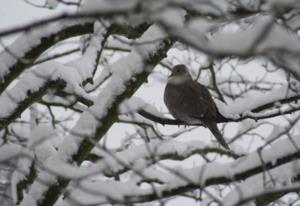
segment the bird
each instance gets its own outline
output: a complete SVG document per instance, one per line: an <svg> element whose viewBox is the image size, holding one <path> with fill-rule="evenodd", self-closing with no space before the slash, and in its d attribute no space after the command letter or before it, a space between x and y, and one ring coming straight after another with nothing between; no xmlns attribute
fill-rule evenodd
<svg viewBox="0 0 300 206"><path fill-rule="evenodd" d="M164 101L169 111L175 119L177 119L187 124L202 124L210 130L217 140L222 146L228 150L230 150L228 145L219 130L216 123L217 119L220 114L212 97L210 93L207 88L203 85L193 80L189 72L187 67L183 64L179 64L172 67L172 72L168 79L164 92Z"/></svg>

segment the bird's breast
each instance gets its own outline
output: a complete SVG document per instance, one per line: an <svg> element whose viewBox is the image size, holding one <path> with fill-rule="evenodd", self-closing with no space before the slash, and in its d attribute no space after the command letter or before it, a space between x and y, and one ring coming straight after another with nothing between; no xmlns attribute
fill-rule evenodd
<svg viewBox="0 0 300 206"><path fill-rule="evenodd" d="M164 96L164 100L167 107L169 111L175 118L190 124L195 123L201 123L198 119L192 118L189 113L191 113L189 111L195 106L194 102L189 102L189 98L188 100L187 95L188 94L186 90L187 88L180 84L169 84L169 81L165 89Z"/></svg>

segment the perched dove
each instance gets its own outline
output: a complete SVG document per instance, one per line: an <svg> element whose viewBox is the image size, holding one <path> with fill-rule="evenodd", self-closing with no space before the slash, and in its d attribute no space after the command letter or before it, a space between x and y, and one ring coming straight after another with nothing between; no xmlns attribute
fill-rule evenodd
<svg viewBox="0 0 300 206"><path fill-rule="evenodd" d="M173 67L172 73L169 78L164 92L164 100L167 107L170 112L175 118L180 120L188 124L194 124L201 123L210 129L213 134L221 145L227 149L229 149L229 147L222 135L218 129L216 122L218 113L217 108L207 88L199 83L193 80L186 66L182 64L180 64Z"/></svg>

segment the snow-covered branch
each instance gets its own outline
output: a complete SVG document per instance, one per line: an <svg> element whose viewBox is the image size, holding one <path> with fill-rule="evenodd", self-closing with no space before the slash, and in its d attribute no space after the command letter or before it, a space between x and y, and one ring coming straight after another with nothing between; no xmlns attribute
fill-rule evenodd
<svg viewBox="0 0 300 206"><path fill-rule="evenodd" d="M157 201L163 204L167 201L185 196L202 205L236 205L250 201L274 203L278 197L283 201L298 195L290 194L298 189L300 148L299 131L299 116L300 42L299 38L300 18L299 1L219 0L204 1L186 0L147 1L137 0L112 1L108 0L77 1L78 11L63 13L0 31L3 49L0 54L0 163L10 163L14 171L12 177L13 198L18 205L66 205L130 204ZM208 130L200 125L186 125L182 121L171 118L163 102L163 92L170 72L175 64L186 64L193 80L199 82L209 90L218 109L216 121L221 134L230 146L231 151L218 148L210 140ZM6 37L17 32L21 35L10 45L6 47ZM61 1L51 0L46 2L54 10ZM60 6L67 6L64 0ZM280 198L287 193L287 198Z"/></svg>
<svg viewBox="0 0 300 206"><path fill-rule="evenodd" d="M73 37L78 35L82 35L88 33L92 33L93 29L93 23L90 19L85 21L69 22L64 21L44 26L39 30L35 30L29 31L23 34L15 41L9 46L4 49L0 54L0 69L1 73L0 88L0 93L2 93L16 77L18 77L25 69L29 68L40 55L50 47L54 45L54 44L67 38Z"/></svg>
<svg viewBox="0 0 300 206"><path fill-rule="evenodd" d="M99 94L94 106L91 107L81 115L81 117L77 123L71 131L69 136L65 137L64 141L58 150L59 158L66 162L71 160L80 164L86 158L90 151L94 147L95 141L99 140L116 120L118 115L117 108L121 101L132 94L142 83L154 66L162 57L162 56L169 48L172 42L163 35L156 26L151 26L140 39L141 42L154 40L153 45L143 44L127 56L121 59L111 66L113 71L113 75L105 89ZM35 198L40 205L44 205L45 203L54 202L59 197L61 189L67 185L68 181L61 179L55 180L53 179L48 187L44 186L40 196ZM32 200L32 195L37 189L36 183L33 183L28 194L22 202L21 205L27 205L28 201ZM48 172L46 171L38 176L44 176ZM145 60L149 64L144 64ZM158 42L157 39L163 39Z"/></svg>
<svg viewBox="0 0 300 206"><path fill-rule="evenodd" d="M42 64L36 68L28 71L18 82L15 86L4 94L0 96L0 104L3 109L0 115L1 123L1 129L5 128L10 123L16 119L26 109L35 101L47 93L50 89L57 90L65 89L69 93L89 99L88 95L84 91L80 86L89 79L92 79L99 57L103 48L103 43L106 39L107 33L105 29L96 28L95 35L90 42L89 46L82 57L65 65L55 62L47 62Z"/></svg>
<svg viewBox="0 0 300 206"><path fill-rule="evenodd" d="M188 169L180 168L176 168L176 170L166 167L163 168L170 173L168 173L151 169L151 168L142 170L140 174L136 174L141 178L152 179L160 182L160 185L156 186L154 191L152 188L144 189L136 185L134 181L131 179L123 183L112 180L102 181L92 183L88 181L82 183L78 189L74 188L72 191L70 198L83 205L100 204L107 203L107 199L117 203L140 202L144 202L156 200L160 198L164 198L187 191L199 188L202 189L211 185L220 184L226 184L237 181L246 179L249 177L282 165L284 169L290 168L292 173L284 178L291 179L299 172L299 167L294 165L289 167L284 166L285 163L300 158L300 150L298 149L300 145L299 136L295 136L293 140L287 139L278 142L272 145L271 148L260 150L254 152L229 163L209 163L205 165ZM117 189L118 187L118 193L110 192L106 188ZM274 149L277 153L273 153ZM105 184L105 187L100 186ZM129 185L131 189L128 190Z"/></svg>

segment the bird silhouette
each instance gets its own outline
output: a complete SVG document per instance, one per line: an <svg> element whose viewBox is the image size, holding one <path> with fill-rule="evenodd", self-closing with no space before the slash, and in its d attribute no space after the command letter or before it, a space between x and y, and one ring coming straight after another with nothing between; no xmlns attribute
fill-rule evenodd
<svg viewBox="0 0 300 206"><path fill-rule="evenodd" d="M213 134L219 143L225 148L229 150L229 147L219 130L216 123L217 119L218 111L216 106L207 88L203 85L193 80L186 66L182 64L180 64L173 67L172 72L168 80L164 93L164 101L169 111L173 117L182 121L188 124L197 124L201 123L209 129Z"/></svg>

